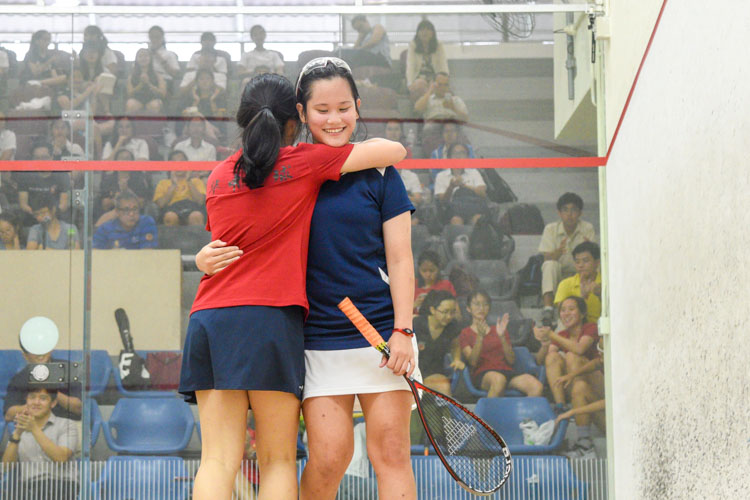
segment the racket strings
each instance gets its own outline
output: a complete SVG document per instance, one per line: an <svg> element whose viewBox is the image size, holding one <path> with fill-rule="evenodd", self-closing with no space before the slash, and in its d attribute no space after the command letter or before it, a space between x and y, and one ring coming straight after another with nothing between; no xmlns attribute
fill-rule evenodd
<svg viewBox="0 0 750 500"><path fill-rule="evenodd" d="M467 487L479 492L492 492L503 482L510 470L510 457L504 445L468 411L429 391L423 389L420 393L420 404L423 417L436 446L454 472Z"/></svg>

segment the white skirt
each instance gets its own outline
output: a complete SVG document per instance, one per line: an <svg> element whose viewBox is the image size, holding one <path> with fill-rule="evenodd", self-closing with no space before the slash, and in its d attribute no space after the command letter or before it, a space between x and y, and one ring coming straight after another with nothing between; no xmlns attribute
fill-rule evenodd
<svg viewBox="0 0 750 500"><path fill-rule="evenodd" d="M312 397L375 393L403 390L410 391L409 387L403 376L394 375L392 371L386 367L378 368L383 356L377 350L371 347L353 349L339 350L305 350L305 363L306 371L303 395L303 400ZM417 365L412 377L417 380L422 381L421 374L418 367L418 346L415 338L411 338ZM359 401L355 400L355 411L360 411Z"/></svg>

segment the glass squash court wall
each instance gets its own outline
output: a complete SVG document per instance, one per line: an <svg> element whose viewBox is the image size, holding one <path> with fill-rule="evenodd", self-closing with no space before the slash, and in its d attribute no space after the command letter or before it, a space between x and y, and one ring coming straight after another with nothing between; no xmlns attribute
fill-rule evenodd
<svg viewBox="0 0 750 500"><path fill-rule="evenodd" d="M15 229L20 250L9 236L0 255L4 333L0 338L0 373L6 380L25 365L17 340L23 324L33 316L52 318L60 334L52 357L81 365L89 374L81 398L83 424L76 424L81 459L51 475L71 474L86 495L138 486L147 498L185 498L201 449L196 407L184 407L174 393L190 306L202 274L195 268L193 256L210 238L200 206L209 169L237 149L237 128L233 122L244 78L264 69L241 66L242 54L253 50L250 28L261 24L267 33L265 48L276 51L284 74L293 81L305 60L334 52L352 61L362 101L360 138L396 133L411 153L398 167L417 206L411 234L415 261L427 250L438 255L441 277L458 285L458 274L474 275L492 297L491 321L509 311L513 344L532 353L538 348L530 324L542 322L543 304L538 282L521 272L538 252L543 226L560 220L555 203L564 192L578 193L584 204L581 219L591 223L598 238L600 234L598 133L586 5L571 1L568 14L552 3L537 3L531 12L521 12L517 4L485 6L473 2L423 5L424 13L411 2L390 2L384 10L363 2L369 24L383 26L389 38L388 58L377 62L348 50L358 39L352 24L355 10L348 3L310 2L245 11L228 1L225 14L200 5L164 3L161 13L134 5L51 14L15 4L18 13L3 14L0 42L0 149L15 151L2 157L0 195L3 236ZM515 480L497 498L576 498L606 498L606 442L603 430L594 429L596 460L560 458L566 444L540 456L518 454ZM432 23L443 48L448 77L440 75L442 60L421 75L428 87L432 78L444 86L437 94L451 101L458 112L425 114L419 112L419 56L408 49L423 18ZM149 27L162 26L167 47L179 63L166 80L167 95L128 88L138 51L147 47ZM463 498L419 440L415 434L414 460L421 498ZM486 186L485 192L463 204L442 202L439 187L451 170ZM138 370L132 356L122 356L122 309L127 317L135 351L152 374L146 388L125 375ZM161 482L119 456L171 457ZM483 392L460 372L447 371L459 400L473 406ZM196 64L208 65L217 86L196 98L188 83ZM48 30L52 55L38 55L39 64L24 62L33 32ZM494 244L484 253L472 247L480 232L473 223L480 214L495 225ZM13 465L1 466L0 499L16 497L21 479ZM348 479L349 498L374 498L372 475ZM114 236L135 215L150 218L138 235ZM165 430L145 420L129 428L139 411L152 415L155 409L169 421ZM161 198L172 182L194 184L180 200ZM202 32L214 32L217 52L199 59ZM105 51L97 40L83 44L85 27L98 25L108 42ZM84 55L102 50L104 64L85 68ZM137 196L115 203L114 196L127 188ZM3 428L1 450L7 448L11 422ZM572 446L577 434L572 424L563 440ZM573 37L558 32L567 25L577 30ZM190 128L203 142L190 145ZM31 252L34 246L46 246L50 251ZM545 382L544 369L533 372ZM552 398L546 382L543 397ZM189 153L171 157L175 149ZM27 465L41 474L44 467Z"/></svg>

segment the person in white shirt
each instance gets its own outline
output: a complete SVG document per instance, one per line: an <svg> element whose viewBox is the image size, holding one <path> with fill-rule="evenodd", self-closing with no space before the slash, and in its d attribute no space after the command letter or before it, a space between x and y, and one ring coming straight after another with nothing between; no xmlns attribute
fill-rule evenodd
<svg viewBox="0 0 750 500"><path fill-rule="evenodd" d="M153 67L157 74L161 75L168 83L178 76L180 69L177 54L166 49L163 29L160 26L156 25L150 28L148 34L149 40L148 49L151 51L153 60Z"/></svg>
<svg viewBox="0 0 750 500"><path fill-rule="evenodd" d="M486 196L486 185L479 171L471 168L452 168L439 172L435 180L434 195L444 208L444 218L451 224L474 224L479 217L485 212L487 207ZM468 147L463 144L454 144L449 149L448 154L449 158L462 159L468 158Z"/></svg>
<svg viewBox="0 0 750 500"><path fill-rule="evenodd" d="M148 143L143 139L135 137L134 123L128 118L124 117L117 121L112 139L105 144L102 153L102 159L106 161L110 161L114 160L117 153L120 149L125 149L131 152L136 161L148 161L150 157Z"/></svg>
<svg viewBox="0 0 750 500"><path fill-rule="evenodd" d="M198 70L203 69L211 71L214 77L214 81L221 89L226 90L227 82L227 72L226 61L222 58L217 56L214 52L206 51L199 51L194 54L180 84L180 92L184 94L190 92L195 84L196 76Z"/></svg>
<svg viewBox="0 0 750 500"><path fill-rule="evenodd" d="M263 73L274 73L284 75L284 62L281 56L278 52L264 48L264 44L266 37L266 31L261 25L256 25L251 28L250 34L251 39L255 44L255 48L243 54L238 65L238 76L243 79L242 87L244 87L246 80L255 75Z"/></svg>
<svg viewBox="0 0 750 500"><path fill-rule="evenodd" d="M14 159L16 150L16 136L14 132L6 128L5 114L0 111L0 161L9 161Z"/></svg>
<svg viewBox="0 0 750 500"><path fill-rule="evenodd" d="M187 128L188 139L175 144L174 149L185 153L188 161L216 161L216 148L211 144L202 139L205 135L206 127L205 120L200 117L194 117L189 122Z"/></svg>

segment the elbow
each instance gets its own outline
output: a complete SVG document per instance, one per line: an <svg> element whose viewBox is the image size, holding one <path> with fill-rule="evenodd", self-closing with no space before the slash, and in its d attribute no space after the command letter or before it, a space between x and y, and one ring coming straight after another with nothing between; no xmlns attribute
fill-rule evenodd
<svg viewBox="0 0 750 500"><path fill-rule="evenodd" d="M407 154L407 151L404 145L398 142L395 142L394 145L395 150L394 151L394 155L398 157L398 159L395 163L399 162L406 158Z"/></svg>

